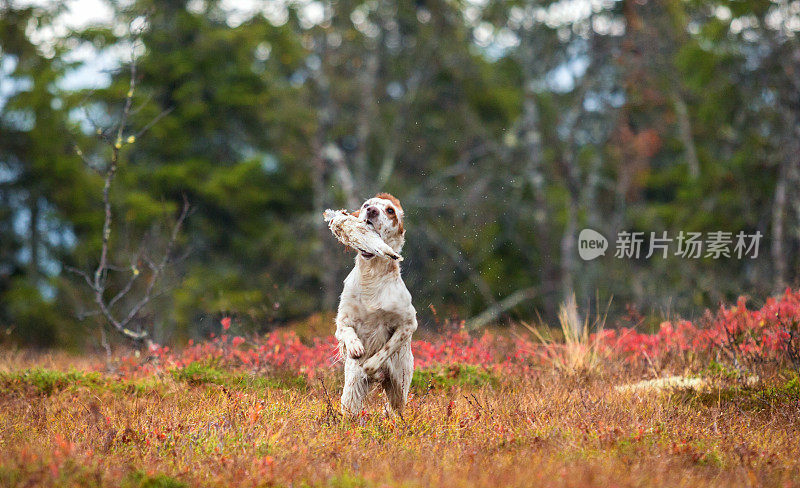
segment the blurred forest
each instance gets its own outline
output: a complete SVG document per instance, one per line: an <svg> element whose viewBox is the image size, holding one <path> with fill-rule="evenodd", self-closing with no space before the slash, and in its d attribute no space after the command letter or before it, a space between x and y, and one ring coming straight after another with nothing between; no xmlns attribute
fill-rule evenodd
<svg viewBox="0 0 800 488"><path fill-rule="evenodd" d="M109 194L115 222L108 241L116 267L109 269L107 299L125 287L133 275L148 275L141 249L162 252L185 199L192 206L152 300L131 320L131 328L149 330L157 342L178 342L218 331L220 317L232 316L244 331L259 331L333 309L354 256L332 239L321 218L323 208L354 208L378 191L392 192L404 203L407 233L403 273L424 327L444 317L472 318L489 309L497 320L554 320L559 303L574 291L580 304L611 304L612 316L635 313L692 316L743 293L760 298L797 282L800 256L800 1L592 0L533 1L423 0L281 0L254 2L250 15L233 14L215 0L141 0L111 3L113 22L65 30L58 21L70 4L2 0L0 12L0 341L39 346L97 344L102 316L93 314L95 301L77 270L95 270L101 252L104 220L102 171L112 161L105 130L121 119L130 88L133 59L135 87L127 121L118 139L119 168ZM757 259L614 258L614 235L621 231L763 233ZM577 233L588 226L609 238L609 253L591 262L578 258ZM97 58L111 60L109 69L86 83L66 83ZM133 281L131 297L144 292L145 280ZM127 295L113 305L130 310Z"/></svg>

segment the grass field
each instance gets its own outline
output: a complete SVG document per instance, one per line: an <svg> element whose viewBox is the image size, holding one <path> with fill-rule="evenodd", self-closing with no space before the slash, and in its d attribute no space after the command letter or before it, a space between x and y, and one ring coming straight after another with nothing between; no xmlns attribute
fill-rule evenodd
<svg viewBox="0 0 800 488"><path fill-rule="evenodd" d="M357 420L342 419L338 412L338 375L331 373L308 382L299 377L266 379L195 366L171 373L126 381L96 373L61 372L51 369L23 369L3 373L0 382L0 485L5 487L38 486L406 486L800 486L800 384L790 375L770 385L742 386L718 374L699 390L615 389L637 379L620 373L569 374L545 369L517 377L500 377L480 368L468 367L421 371L403 419L381 415L382 395L373 394L372 403Z"/></svg>
<svg viewBox="0 0 800 488"><path fill-rule="evenodd" d="M1 487L68 486L174 487L183 486L425 486L800 486L800 385L793 349L800 308L800 292L787 295L749 312L743 302L721 311L706 325L664 323L655 335L622 330L575 337L470 336L461 330L414 343L417 364L411 398L402 418L382 414L383 395L375 391L363 413L353 420L340 416L341 366L331 363L334 347L330 338L302 341L292 334L272 334L258 338L238 338L224 321L225 335L176 351L158 347L140 356L86 357L8 351L0 353L0 478ZM677 374L666 388L651 380Z"/></svg>

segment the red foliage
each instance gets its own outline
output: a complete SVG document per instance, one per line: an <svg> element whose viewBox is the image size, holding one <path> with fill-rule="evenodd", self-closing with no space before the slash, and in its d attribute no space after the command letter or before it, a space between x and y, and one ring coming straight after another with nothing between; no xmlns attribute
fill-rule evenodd
<svg viewBox="0 0 800 488"><path fill-rule="evenodd" d="M749 311L742 296L732 308L720 307L716 314L707 313L702 327L685 320L662 322L657 333L641 333L631 328L605 329L591 336L590 340L605 356L630 362L681 357L688 355L724 353L727 358L742 361L797 361L800 348L800 291L787 290L781 297L768 299L762 308ZM329 368L339 361L337 342L333 336L313 339L310 343L303 343L294 332L275 331L251 340L225 334L200 343L191 342L182 351L173 351L166 347L154 346L150 349L151 357L144 361L131 357L122 358L120 369L123 374L148 374L159 370L184 367L195 362L211 363L223 367L253 371L285 371L311 378L323 368ZM416 367L426 368L438 365L466 364L479 365L490 369L523 372L536 365L545 363L560 353L560 344L544 344L522 337L511 338L486 332L477 337L470 335L461 325L433 341L414 340L412 344ZM224 330L230 329L230 318L221 320Z"/></svg>
<svg viewBox="0 0 800 488"><path fill-rule="evenodd" d="M778 298L769 298L759 310L748 310L746 297L740 297L735 306L726 308L721 306L715 315L707 313L702 327L685 320L663 322L656 334L644 334L629 328L621 328L617 330L604 330L598 338L607 350L621 355L630 361L646 358L659 358L683 354L690 352L694 354L720 352L733 359L740 361L773 361L778 362L795 361L800 331L800 291L787 290Z"/></svg>

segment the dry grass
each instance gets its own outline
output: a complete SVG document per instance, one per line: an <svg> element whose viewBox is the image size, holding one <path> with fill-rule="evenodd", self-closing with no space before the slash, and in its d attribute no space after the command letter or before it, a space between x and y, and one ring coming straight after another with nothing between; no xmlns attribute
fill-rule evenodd
<svg viewBox="0 0 800 488"><path fill-rule="evenodd" d="M602 350L600 338L607 319L607 312L602 312L598 309L593 320L590 322L589 316L581 320L575 296L573 293L559 308L558 317L562 337L557 340L550 336L543 335L540 329L546 331L548 335L552 329L543 324L538 329L522 323L548 350L554 353L549 356L551 364L560 371L570 374L577 374L590 373L596 370L605 358Z"/></svg>
<svg viewBox="0 0 800 488"><path fill-rule="evenodd" d="M307 386L276 387L254 382L222 385L184 381L174 375L127 381L77 372L67 375L40 370L0 374L0 486L337 486L734 486L800 486L800 404L795 379L792 387L754 390L732 388L658 393L616 390L614 386L637 381L641 376L597 367L592 375L569 374L553 368L538 370L526 376L488 380L471 387L455 382L431 389L418 386L403 419L380 417L379 398L374 395L367 414L352 422L337 415L338 372ZM29 359L15 366L31 367Z"/></svg>

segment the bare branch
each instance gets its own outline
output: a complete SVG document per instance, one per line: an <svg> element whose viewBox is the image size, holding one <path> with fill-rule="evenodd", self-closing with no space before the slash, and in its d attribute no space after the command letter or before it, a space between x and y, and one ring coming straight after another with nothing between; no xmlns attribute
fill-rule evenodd
<svg viewBox="0 0 800 488"><path fill-rule="evenodd" d="M93 289L94 289L94 285L91 278L90 278L89 274L84 271L70 266L66 266L65 269L70 272L78 275L84 278L84 279L89 286Z"/></svg>
<svg viewBox="0 0 800 488"><path fill-rule="evenodd" d="M96 173L102 175L103 175L103 170L97 167L87 158L85 154L82 150L77 143L73 143L73 145L75 152L82 160L85 165Z"/></svg>
<svg viewBox="0 0 800 488"><path fill-rule="evenodd" d="M189 213L190 205L184 195L184 204L180 215L173 228L171 236L161 261L154 268L148 281L146 290L143 297L134 305L122 323L123 325L127 325L141 310L150 301L156 282L168 263L172 249L177 239L185 220Z"/></svg>
<svg viewBox="0 0 800 488"><path fill-rule="evenodd" d="M123 289L114 296L108 303L109 308L113 307L119 300L129 293L138 277L140 273L134 266L131 277Z"/></svg>
<svg viewBox="0 0 800 488"><path fill-rule="evenodd" d="M122 115L116 131L117 135L115 145L115 149L118 149L122 142L122 136L125 128L131 111L136 84L136 59L132 52L130 67L130 76L129 89L126 95L126 97Z"/></svg>
<svg viewBox="0 0 800 488"><path fill-rule="evenodd" d="M92 310L94 311L83 311L77 312L77 317L78 315L79 320L83 320L89 317L94 316L100 315L100 312L96 310Z"/></svg>
<svg viewBox="0 0 800 488"><path fill-rule="evenodd" d="M480 314L467 321L466 327L470 330L475 330L481 328L494 320L504 312L514 307L522 302L533 298L536 294L536 287L530 287L518 290L499 302L495 305L490 307Z"/></svg>
<svg viewBox="0 0 800 488"><path fill-rule="evenodd" d="M144 243L138 252L132 257L130 268L131 275L124 286L109 300L105 299L108 288L108 272L113 271L122 271L127 269L111 264L111 236L114 225L111 198L111 188L120 165L120 153L123 145L135 142L135 138L143 134L162 118L173 110L171 108L163 111L134 135L123 140L130 116L135 113L132 109L136 85L137 70L134 40L132 47L129 88L124 100L123 109L119 119L112 129L96 128L97 135L110 146L110 162L106 168L98 168L85 156L76 143L75 148L76 152L91 169L102 175L103 179L102 199L104 216L103 220L100 256L97 266L92 274L72 268L67 269L82 277L92 291L96 311L81 313L82 317L93 315L101 315L110 326L125 337L150 346L149 334L146 330L132 331L131 324L158 293L156 289L157 284L171 260L173 249L186 219L189 214L190 206L185 194L181 212L172 229L162 256L157 260L151 259L147 254ZM131 294L142 273L136 265L141 259L147 263L149 271L143 293L127 311L117 315L113 308L123 299ZM95 123L86 112L91 124ZM113 140L108 136L114 133Z"/></svg>
<svg viewBox="0 0 800 488"><path fill-rule="evenodd" d="M137 139L155 125L159 121L174 110L174 106L170 108L166 109L161 112L156 116L138 132L134 135Z"/></svg>
<svg viewBox="0 0 800 488"><path fill-rule="evenodd" d="M488 284L465 258L462 257L462 250L457 248L456 245L449 240L444 238L435 230L430 225L422 224L422 230L434 244L438 246L457 267L467 274L470 280L486 302L494 307L497 303Z"/></svg>

